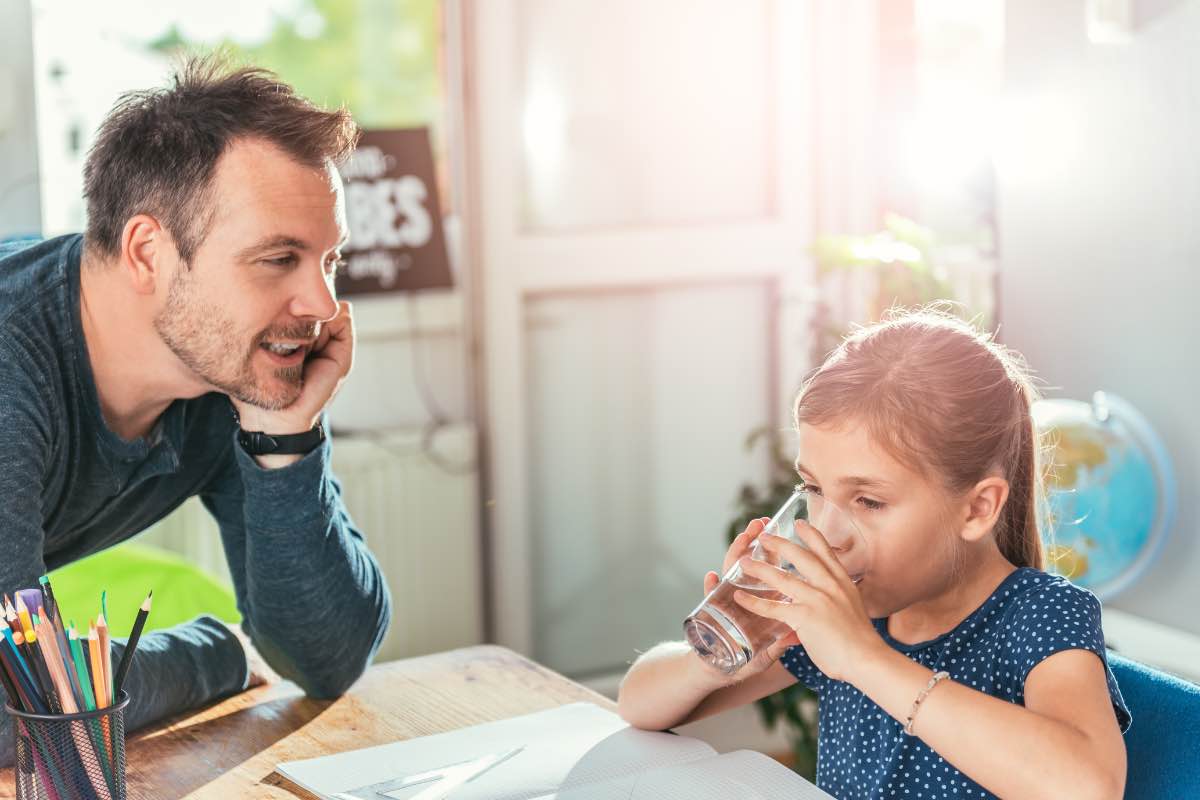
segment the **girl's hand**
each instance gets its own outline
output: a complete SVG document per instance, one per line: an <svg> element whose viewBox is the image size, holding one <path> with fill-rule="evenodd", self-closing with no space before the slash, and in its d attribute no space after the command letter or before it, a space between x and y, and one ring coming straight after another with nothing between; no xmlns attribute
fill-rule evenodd
<svg viewBox="0 0 1200 800"><path fill-rule="evenodd" d="M746 558L742 559L742 570L791 598L790 602L766 600L739 590L733 597L741 606L758 615L783 622L789 626L816 666L832 680L851 681L856 669L883 643L866 612L857 589L821 534L805 521L796 521L796 532L809 549L782 537L765 534L760 541L775 562L790 561L799 574L784 571L772 565Z"/></svg>
<svg viewBox="0 0 1200 800"><path fill-rule="evenodd" d="M717 586L721 578L738 560L749 561L752 547L755 541L762 533L770 519L765 517L751 521L747 528L733 540L725 555L721 574L711 571L706 574L704 582L704 593L706 597ZM723 676L729 683L742 681L767 669L780 657L787 648L796 645L798 641L794 633L789 632L769 648L756 653L753 659L731 676Z"/></svg>

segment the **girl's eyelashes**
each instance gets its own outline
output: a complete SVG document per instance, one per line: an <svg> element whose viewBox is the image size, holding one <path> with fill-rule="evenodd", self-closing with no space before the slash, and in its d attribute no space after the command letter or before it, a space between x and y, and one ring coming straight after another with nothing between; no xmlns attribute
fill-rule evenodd
<svg viewBox="0 0 1200 800"><path fill-rule="evenodd" d="M881 510L887 506L884 502L875 500L864 496L860 496L855 500L867 510L876 511ZM812 484L802 480L800 486L805 491L821 497L821 492L820 488Z"/></svg>

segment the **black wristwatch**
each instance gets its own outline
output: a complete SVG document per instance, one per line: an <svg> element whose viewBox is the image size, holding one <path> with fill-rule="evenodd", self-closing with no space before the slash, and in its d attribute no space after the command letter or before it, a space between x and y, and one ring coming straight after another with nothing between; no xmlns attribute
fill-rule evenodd
<svg viewBox="0 0 1200 800"><path fill-rule="evenodd" d="M277 454L282 455L301 455L309 453L325 441L326 435L320 420L310 431L296 434L269 434L259 431L246 431L240 427L240 417L234 407L233 416L239 427L237 438L238 442L249 455L256 456Z"/></svg>

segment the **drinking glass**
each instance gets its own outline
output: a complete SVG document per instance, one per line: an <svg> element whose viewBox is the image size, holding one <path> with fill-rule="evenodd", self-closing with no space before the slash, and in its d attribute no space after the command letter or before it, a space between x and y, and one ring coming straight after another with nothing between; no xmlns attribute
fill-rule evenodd
<svg viewBox="0 0 1200 800"><path fill-rule="evenodd" d="M705 661L725 674L733 674L789 631L788 626L781 622L754 614L737 603L733 596L738 589L769 600L789 600L783 594L744 572L739 561L730 568L718 584L684 621L684 631L688 642ZM850 514L802 484L796 487L790 497L766 525L763 532L781 536L808 548L796 533L796 520L806 519L827 541L841 565L856 584L860 581L870 565L867 542ZM797 575L796 567L780 557L769 554L756 537L751 549L751 557Z"/></svg>

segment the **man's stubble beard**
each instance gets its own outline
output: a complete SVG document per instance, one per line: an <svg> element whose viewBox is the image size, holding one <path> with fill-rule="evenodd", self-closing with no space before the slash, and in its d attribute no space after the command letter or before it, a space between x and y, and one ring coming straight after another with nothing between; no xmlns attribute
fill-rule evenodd
<svg viewBox="0 0 1200 800"><path fill-rule="evenodd" d="M186 266L182 265L171 281L165 306L154 318L154 327L161 339L180 361L200 378L236 400L271 411L286 409L298 399L303 388L304 364L273 369L273 376L282 387L277 391L261 386L256 378L253 360L271 329L259 333L244 352L237 339L237 328L218 305L204 302L197 297ZM244 353L235 369L229 371L226 367L239 351Z"/></svg>

